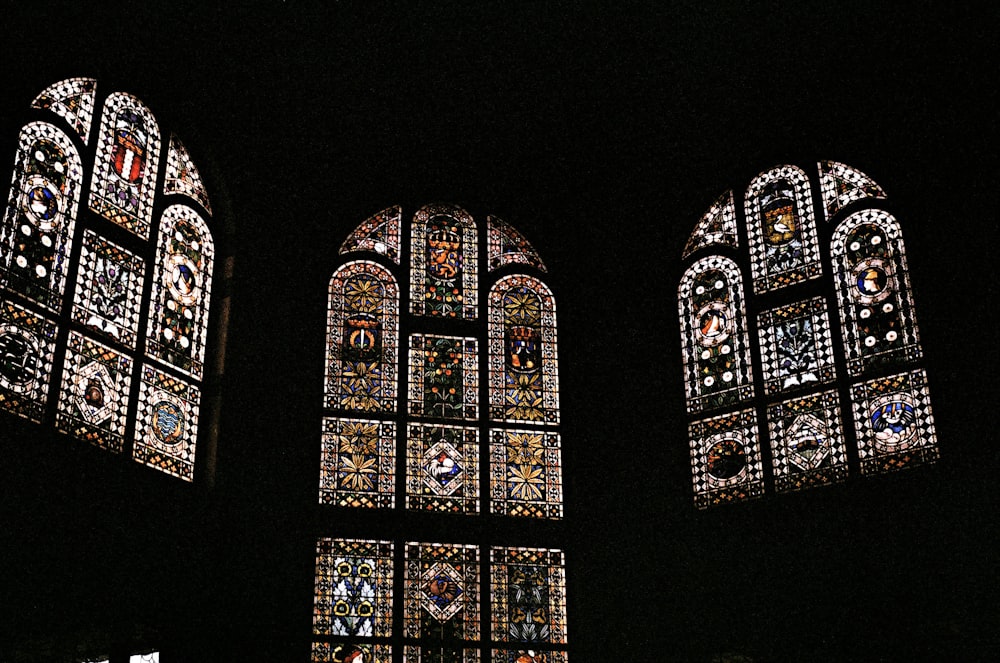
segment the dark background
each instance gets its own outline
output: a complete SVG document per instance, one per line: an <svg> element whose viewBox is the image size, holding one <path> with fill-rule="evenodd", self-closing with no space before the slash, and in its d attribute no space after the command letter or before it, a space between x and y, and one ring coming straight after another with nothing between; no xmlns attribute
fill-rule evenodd
<svg viewBox="0 0 1000 663"><path fill-rule="evenodd" d="M363 3L288 2L93 8L90 4L0 3L1 156L12 156L28 104L44 86L68 76L95 76L100 92L131 91L184 141L207 182L217 221L232 224L236 260L215 489L179 482L5 417L0 420L0 660L58 660L69 651L123 650L141 641L174 651L176 660L305 660L310 631L315 537L381 533L420 540L552 545L568 551L570 660L707 661L729 652L760 660L991 660L1000 654L1000 611L997 607L995 256L997 214L995 15L921 1L895 9L868 2L706 7L701 3L546 3L535 8L423 2L376 12ZM740 192L757 172L786 161L810 169L821 158L843 161L869 174L885 188L902 223L942 456L935 466L699 513L692 505L676 312L681 250L698 216L728 187ZM558 302L566 516L564 524L458 523L406 514L334 513L316 506L326 287L341 241L353 227L378 210L400 202L407 213L436 200L458 203L478 218L495 213L520 229L543 255Z"/></svg>

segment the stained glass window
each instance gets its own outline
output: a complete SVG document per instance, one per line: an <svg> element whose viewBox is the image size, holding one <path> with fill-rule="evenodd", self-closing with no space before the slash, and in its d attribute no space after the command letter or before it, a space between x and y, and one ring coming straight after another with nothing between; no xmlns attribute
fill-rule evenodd
<svg viewBox="0 0 1000 663"><path fill-rule="evenodd" d="M183 194L197 201L211 215L211 210L206 190L200 174L193 162L187 150L175 135L171 135L168 149L166 173L164 183L164 192L168 194Z"/></svg>
<svg viewBox="0 0 1000 663"><path fill-rule="evenodd" d="M562 514L562 484L559 434L558 433L529 430L510 430L492 429L490 433L491 495L491 512L499 514L548 518L560 518Z"/></svg>
<svg viewBox="0 0 1000 663"><path fill-rule="evenodd" d="M170 364L195 378L202 378L214 256L214 245L206 224L200 215L191 208L183 205L173 205L165 210L161 218L157 244L157 259L153 280L152 300L147 329L147 356Z"/></svg>
<svg viewBox="0 0 1000 663"><path fill-rule="evenodd" d="M344 254L359 251L372 251L386 257L394 263L399 264L400 236L402 217L402 208L398 206L393 206L382 211L368 219L355 229L340 247L339 253Z"/></svg>
<svg viewBox="0 0 1000 663"><path fill-rule="evenodd" d="M687 265L678 294L695 504L700 508L754 498L768 492L788 492L841 482L853 474L871 475L933 461L939 456L925 373L919 365L922 355L900 227L887 210L884 190L868 175L836 161L820 161L811 175L793 165L780 166L762 173L749 184L743 210L726 211L727 192L699 221L682 255ZM744 301L742 265L748 265L754 290ZM823 206L814 214L811 191L819 190ZM745 328L745 310L755 311L755 327ZM823 280L823 251L828 253L832 270ZM737 237L745 229L749 249L742 253ZM698 257L697 252L710 245L721 254ZM752 349L746 344L747 333L757 341Z"/></svg>
<svg viewBox="0 0 1000 663"><path fill-rule="evenodd" d="M3 253L2 268L3 285L7 290L27 298L52 311L60 307L65 285L83 175L81 161L71 140L63 131L48 123L34 122L22 128L15 162L13 180L3 226L0 230L0 249Z"/></svg>
<svg viewBox="0 0 1000 663"><path fill-rule="evenodd" d="M119 246L102 238L92 231L85 229L76 286L77 292L73 308L73 319L91 329L130 347L135 348L139 317L139 310L145 270L145 264L142 258Z"/></svg>
<svg viewBox="0 0 1000 663"><path fill-rule="evenodd" d="M116 453L122 450L125 430L127 406L133 362L132 358L72 331L69 337L56 421L57 429Z"/></svg>
<svg viewBox="0 0 1000 663"><path fill-rule="evenodd" d="M32 102L31 106L38 109L49 110L63 118L67 123L81 138L84 144L88 144L95 102L96 80L87 78L71 78L56 83L43 90Z"/></svg>
<svg viewBox="0 0 1000 663"><path fill-rule="evenodd" d="M489 305L490 416L493 421L558 423L559 416L555 308L554 299L546 286L536 279L521 274L502 277L490 290Z"/></svg>
<svg viewBox="0 0 1000 663"><path fill-rule="evenodd" d="M558 550L523 548L491 548L491 568L492 580L491 593L492 637L496 641L533 643L566 643L566 589L563 552Z"/></svg>
<svg viewBox="0 0 1000 663"><path fill-rule="evenodd" d="M473 319L477 318L478 286L478 245L476 225L468 213L454 206L429 205L422 208L415 214L412 225L410 262L411 282L410 311L415 315L445 318Z"/></svg>
<svg viewBox="0 0 1000 663"><path fill-rule="evenodd" d="M721 256L707 256L695 262L684 274L679 289L679 307L684 355L688 412L694 412L725 407L752 397L754 392L748 349L745 304L741 275L738 267L731 259Z"/></svg>
<svg viewBox="0 0 1000 663"><path fill-rule="evenodd" d="M491 272L502 266L512 264L520 264L529 265L543 271L547 271L536 250L518 230L501 219L494 216L487 216L488 232L488 267Z"/></svg>
<svg viewBox="0 0 1000 663"><path fill-rule="evenodd" d="M336 271L330 283L328 305L326 407L369 412L388 412L396 409L396 375L399 327L398 310L399 290L395 280L386 268L369 261L349 262Z"/></svg>
<svg viewBox="0 0 1000 663"><path fill-rule="evenodd" d="M774 290L799 282L818 277L821 269L810 186L805 172L795 166L781 166L761 174L751 182L746 194L745 209L754 291L758 293Z"/></svg>
<svg viewBox="0 0 1000 663"><path fill-rule="evenodd" d="M413 509L457 513L479 513L479 433L477 428L409 423L407 437L407 507Z"/></svg>
<svg viewBox="0 0 1000 663"><path fill-rule="evenodd" d="M427 334L415 334L410 337L410 360L409 411L411 415L455 419L478 420L478 343L476 338L442 336Z"/></svg>
<svg viewBox="0 0 1000 663"><path fill-rule="evenodd" d="M683 250L682 258L685 259L695 252L705 247L717 245L737 248L739 244L738 239L735 205L732 192L728 191L713 204L696 225Z"/></svg>
<svg viewBox="0 0 1000 663"><path fill-rule="evenodd" d="M833 236L830 247L834 257L834 275L844 332L844 341L848 371L854 377L869 369L910 362L921 357L921 351L899 226L891 215L881 210L864 210L851 215L839 224Z"/></svg>
<svg viewBox="0 0 1000 663"><path fill-rule="evenodd" d="M313 662L395 660L425 663L481 663L488 660L566 663L564 566L561 552L538 549L510 549L514 556L493 570L490 547L510 540L507 529L518 526L517 518L531 517L542 532L564 516L559 406L555 298L541 278L545 265L520 231L490 215L485 224L453 205L427 205L413 212L409 245L400 246L403 207L394 205L361 223L340 246L329 287L319 497L331 534L353 520L351 535L365 534L371 539L322 539L329 560L317 562L314 630L310 641ZM509 648L493 650L499 636L489 637L491 600L512 606L503 619L520 625L517 638L503 621ZM380 583L356 578L363 562L386 573ZM373 602L384 600L382 625L368 629ZM424 543L429 526L450 533L445 543ZM537 599L516 595L544 577ZM358 508L383 508L379 518L365 518ZM481 285L477 264L482 259L490 267ZM462 540L469 531L483 532L473 544ZM401 351L399 333L406 333L405 351Z"/></svg>
<svg viewBox="0 0 1000 663"><path fill-rule="evenodd" d="M389 422L361 419L324 418L320 487L320 502L340 506L363 507L394 507L395 469L395 422Z"/></svg>
<svg viewBox="0 0 1000 663"><path fill-rule="evenodd" d="M150 111L135 97L124 93L113 93L105 100L89 203L92 210L144 239L149 237L160 150L160 136L159 129Z"/></svg>
<svg viewBox="0 0 1000 663"><path fill-rule="evenodd" d="M50 122L31 121L21 129L6 212L0 230L0 408L38 422L50 421L58 431L188 481L193 481L206 353L209 306L215 248L207 222L189 206L164 204L165 194L180 193L196 199L207 211L208 197L198 172L179 140L172 138L164 187L157 187L160 131L150 111L132 95L116 91L99 100L94 79L73 78L49 86L36 97L31 107L50 113ZM155 241L150 241L153 208L164 209ZM97 144L81 158L76 146L94 134ZM87 177L91 182L87 201L81 191ZM99 119L94 108L104 108Z"/></svg>

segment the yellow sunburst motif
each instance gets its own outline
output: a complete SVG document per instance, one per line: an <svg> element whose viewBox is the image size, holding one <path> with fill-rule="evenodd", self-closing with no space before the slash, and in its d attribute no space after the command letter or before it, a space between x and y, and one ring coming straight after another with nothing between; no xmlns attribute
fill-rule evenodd
<svg viewBox="0 0 1000 663"><path fill-rule="evenodd" d="M367 313L376 313L384 298L384 285L377 279L368 275L357 275L349 280L345 285L345 298L347 306L350 310Z"/></svg>
<svg viewBox="0 0 1000 663"><path fill-rule="evenodd" d="M542 462L544 452L542 434L540 433L510 433L507 440L508 456L509 462L524 464L530 464Z"/></svg>
<svg viewBox="0 0 1000 663"><path fill-rule="evenodd" d="M508 466L511 498L530 501L542 499L542 486L544 486L543 468L525 464Z"/></svg>
<svg viewBox="0 0 1000 663"><path fill-rule="evenodd" d="M345 422L338 436L340 452L356 454L375 454L377 449L377 423Z"/></svg>
<svg viewBox="0 0 1000 663"><path fill-rule="evenodd" d="M538 324L540 319L540 300L537 294L522 286L509 291L504 295L503 306L506 324L534 325Z"/></svg>

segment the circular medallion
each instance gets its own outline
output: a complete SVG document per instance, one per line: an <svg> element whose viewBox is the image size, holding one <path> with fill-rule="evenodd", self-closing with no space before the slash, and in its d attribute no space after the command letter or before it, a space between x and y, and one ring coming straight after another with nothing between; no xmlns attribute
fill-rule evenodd
<svg viewBox="0 0 1000 663"><path fill-rule="evenodd" d="M176 444L183 433L185 421L180 407L171 401L162 400L153 405L152 430L156 438L161 442L168 445Z"/></svg>
<svg viewBox="0 0 1000 663"><path fill-rule="evenodd" d="M35 341L18 328L11 325L0 325L0 386L15 392L24 393L33 388L36 377L36 369L39 357Z"/></svg>
<svg viewBox="0 0 1000 663"><path fill-rule="evenodd" d="M725 341L731 333L731 321L728 306L722 302L715 301L708 304L699 311L697 319L699 343L704 346L715 346Z"/></svg>
<svg viewBox="0 0 1000 663"><path fill-rule="evenodd" d="M707 472L714 478L725 481L738 477L745 471L747 462L745 452L742 445L737 439L727 438L712 444L707 453Z"/></svg>
<svg viewBox="0 0 1000 663"><path fill-rule="evenodd" d="M28 219L38 228L43 231L50 231L58 225L61 209L62 197L56 186L40 175L28 178L24 192L24 198L23 209Z"/></svg>
<svg viewBox="0 0 1000 663"><path fill-rule="evenodd" d="M166 285L175 299L186 305L193 304L198 298L200 287L200 275L194 263L188 257L178 254L173 254L166 260Z"/></svg>
<svg viewBox="0 0 1000 663"><path fill-rule="evenodd" d="M916 413L913 401L908 394L892 394L876 401L870 415L870 421L875 438L875 446L879 451L888 452L900 451L910 447L917 431L916 420Z"/></svg>
<svg viewBox="0 0 1000 663"><path fill-rule="evenodd" d="M857 291L857 295L863 303L870 303L880 301L889 296L893 290L890 273L886 264L880 259L869 259L861 262L853 269L854 283Z"/></svg>

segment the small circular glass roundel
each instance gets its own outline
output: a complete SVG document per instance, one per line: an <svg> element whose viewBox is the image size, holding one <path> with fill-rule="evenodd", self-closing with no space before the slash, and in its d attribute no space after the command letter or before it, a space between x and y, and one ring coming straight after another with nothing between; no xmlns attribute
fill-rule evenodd
<svg viewBox="0 0 1000 663"><path fill-rule="evenodd" d="M736 439L726 439L716 443L707 451L707 470L710 475L721 480L730 479L739 475L746 467L746 456L743 447Z"/></svg>

